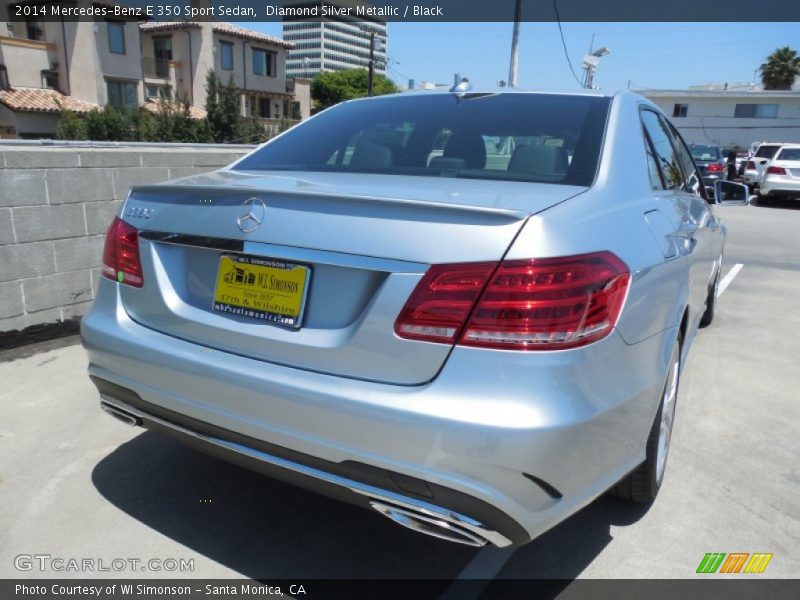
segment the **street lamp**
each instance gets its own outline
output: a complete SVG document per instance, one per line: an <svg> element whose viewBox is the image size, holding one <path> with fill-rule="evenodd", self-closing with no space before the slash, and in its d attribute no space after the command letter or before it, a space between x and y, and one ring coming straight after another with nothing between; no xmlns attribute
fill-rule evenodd
<svg viewBox="0 0 800 600"><path fill-rule="evenodd" d="M593 78L599 63L600 58L609 54L610 52L609 47L604 46L591 52L583 57L583 67L585 72L584 81L584 88L591 89L593 85Z"/></svg>

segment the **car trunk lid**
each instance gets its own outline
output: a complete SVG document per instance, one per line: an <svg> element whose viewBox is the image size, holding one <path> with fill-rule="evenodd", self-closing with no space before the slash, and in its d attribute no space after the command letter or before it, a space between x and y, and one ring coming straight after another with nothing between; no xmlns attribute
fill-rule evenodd
<svg viewBox="0 0 800 600"><path fill-rule="evenodd" d="M415 177L280 173L270 175L225 171L162 185L134 187L123 209L123 218L139 229L144 287L120 286L124 308L135 321L162 332L209 348L303 369L349 377L405 385L421 384L434 378L449 354L450 345L399 339L393 332L394 320L429 264L500 260L527 217L586 189L557 185ZM307 268L304 311L298 327L277 325L248 315L215 311L215 296L222 256L239 260L242 256ZM240 222L255 205L257 221Z"/></svg>

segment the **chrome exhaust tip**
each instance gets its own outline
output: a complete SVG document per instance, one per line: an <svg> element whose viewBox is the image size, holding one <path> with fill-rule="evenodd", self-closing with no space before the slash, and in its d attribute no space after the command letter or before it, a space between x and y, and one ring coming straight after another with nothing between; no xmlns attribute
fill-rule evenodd
<svg viewBox="0 0 800 600"><path fill-rule="evenodd" d="M488 543L486 539L455 524L443 519L371 500L370 505L378 512L397 523L414 531L445 540L475 547L482 547Z"/></svg>
<svg viewBox="0 0 800 600"><path fill-rule="evenodd" d="M142 424L142 420L138 417L114 406L105 402L101 402L100 405L102 410L116 419L130 426L139 426Z"/></svg>

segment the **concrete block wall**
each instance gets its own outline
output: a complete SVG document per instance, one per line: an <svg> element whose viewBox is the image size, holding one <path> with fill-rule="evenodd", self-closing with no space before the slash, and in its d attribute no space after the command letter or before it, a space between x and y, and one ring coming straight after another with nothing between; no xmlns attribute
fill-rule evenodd
<svg viewBox="0 0 800 600"><path fill-rule="evenodd" d="M8 143L0 141L0 334L42 324L57 323L83 315L91 304L100 274L105 229L116 214L131 185L159 182L213 170L229 164L247 152L248 147L191 146L182 144L81 146L77 145L52 146Z"/></svg>

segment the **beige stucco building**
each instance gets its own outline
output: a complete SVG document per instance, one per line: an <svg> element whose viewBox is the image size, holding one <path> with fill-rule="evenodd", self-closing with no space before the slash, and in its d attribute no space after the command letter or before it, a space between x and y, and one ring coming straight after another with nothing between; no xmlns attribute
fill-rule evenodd
<svg viewBox="0 0 800 600"><path fill-rule="evenodd" d="M38 137L53 131L59 104L79 112L110 103L121 107L125 104L140 104L144 99L140 82L140 59L138 22L124 19L90 21L46 21L35 17L23 21L8 21L0 25L0 134L9 137ZM77 0L76 5L89 7L91 0ZM3 2L7 11L11 13L14 2Z"/></svg>
<svg viewBox="0 0 800 600"><path fill-rule="evenodd" d="M287 88L286 69L286 53L294 44L274 37L228 23L183 21L179 22L149 22L140 24L142 53L142 71L145 93L148 98L156 98L168 87L177 98L187 100L194 106L203 107L206 95L205 88L207 71L214 70L222 83L231 82L241 91L242 116L258 118L268 124L276 124L282 120L294 120L308 117L310 113L303 110L307 102L302 98L295 98L295 91L303 92L302 85L290 84L295 90Z"/></svg>
<svg viewBox="0 0 800 600"><path fill-rule="evenodd" d="M0 23L0 137L40 138L52 136L56 129L61 107L81 113L109 105L122 109L144 105L151 108L166 92L191 104L193 116L203 116L206 96L205 85L207 72L213 69L224 84L231 80L240 92L242 115L258 119L267 127L277 128L286 122L310 117L310 88L308 80L286 80L286 53L292 43L245 28L221 22L140 22L134 19L97 19L93 21L46 21L38 19ZM1 0L0 7L10 14L15 3ZM77 6L89 6L103 0L74 0Z"/></svg>

